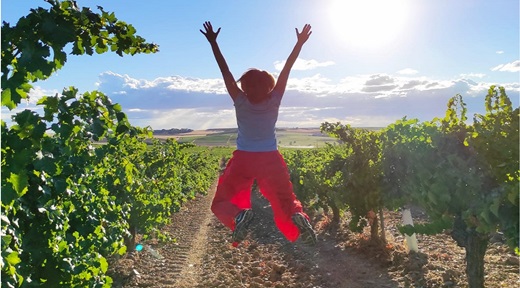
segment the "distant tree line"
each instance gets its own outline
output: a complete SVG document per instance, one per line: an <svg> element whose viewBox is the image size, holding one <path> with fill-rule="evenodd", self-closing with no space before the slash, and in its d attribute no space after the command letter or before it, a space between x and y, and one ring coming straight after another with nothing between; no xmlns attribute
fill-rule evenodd
<svg viewBox="0 0 520 288"><path fill-rule="evenodd" d="M172 129L168 129L154 130L153 133L155 135L174 135L184 133L188 133L193 131L192 129L184 128L179 128L181 129L175 128L170 128Z"/></svg>

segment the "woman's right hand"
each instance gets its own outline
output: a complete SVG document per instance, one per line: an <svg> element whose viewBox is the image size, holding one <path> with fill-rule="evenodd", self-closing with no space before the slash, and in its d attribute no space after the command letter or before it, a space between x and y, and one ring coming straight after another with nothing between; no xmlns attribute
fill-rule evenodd
<svg viewBox="0 0 520 288"><path fill-rule="evenodd" d="M213 28L210 21L206 21L203 25L205 32L202 30L199 31L203 34L204 34L207 39L210 43L216 43L216 39L221 29L220 26L216 32L213 31Z"/></svg>

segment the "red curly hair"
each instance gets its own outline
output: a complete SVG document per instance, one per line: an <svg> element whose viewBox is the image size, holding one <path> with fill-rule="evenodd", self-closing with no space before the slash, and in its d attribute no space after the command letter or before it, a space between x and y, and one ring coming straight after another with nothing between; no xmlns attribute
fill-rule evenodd
<svg viewBox="0 0 520 288"><path fill-rule="evenodd" d="M269 97L269 92L274 88L275 84L275 80L273 76L267 71L261 70L255 68L251 68L243 74L237 82L240 82L242 89L248 98L252 103L257 103L261 102Z"/></svg>

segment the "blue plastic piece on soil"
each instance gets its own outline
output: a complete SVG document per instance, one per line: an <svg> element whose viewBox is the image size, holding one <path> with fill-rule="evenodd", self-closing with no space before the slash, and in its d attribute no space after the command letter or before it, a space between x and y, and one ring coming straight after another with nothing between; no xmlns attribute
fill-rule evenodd
<svg viewBox="0 0 520 288"><path fill-rule="evenodd" d="M140 251L143 249L143 245L141 244L137 244L135 248L135 250L139 252Z"/></svg>

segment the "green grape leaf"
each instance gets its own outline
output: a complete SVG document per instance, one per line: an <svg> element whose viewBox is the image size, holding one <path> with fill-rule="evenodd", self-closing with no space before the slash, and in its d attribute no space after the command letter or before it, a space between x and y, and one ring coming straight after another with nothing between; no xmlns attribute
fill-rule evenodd
<svg viewBox="0 0 520 288"><path fill-rule="evenodd" d="M28 188L28 177L26 174L22 173L19 174L11 173L8 182L10 182L20 198L22 196L27 192Z"/></svg>

